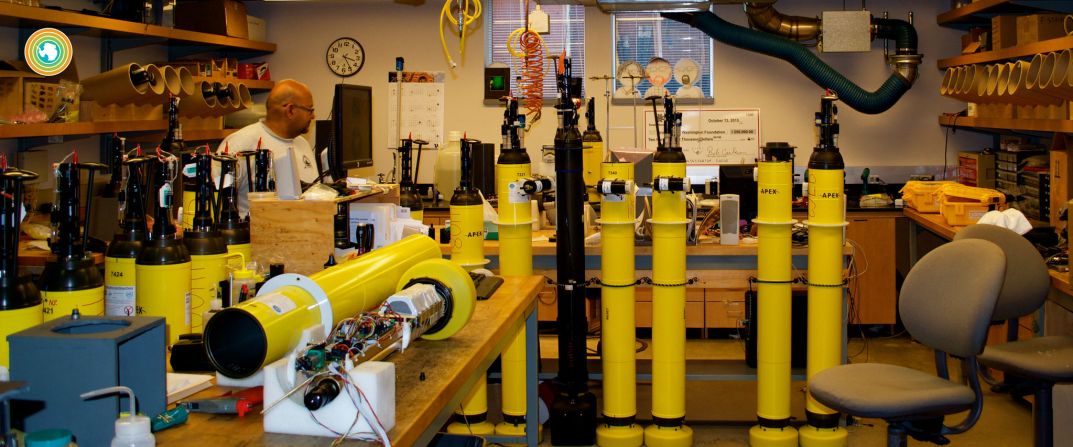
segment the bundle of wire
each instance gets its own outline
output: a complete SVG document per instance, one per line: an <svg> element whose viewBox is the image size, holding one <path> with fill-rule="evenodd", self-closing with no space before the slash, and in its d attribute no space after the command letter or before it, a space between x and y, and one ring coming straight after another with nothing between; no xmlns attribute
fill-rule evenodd
<svg viewBox="0 0 1073 447"><path fill-rule="evenodd" d="M392 338L407 337L408 319L392 310L385 303L377 311L360 313L354 317L341 320L323 342L307 346L302 355L296 358L295 369L309 377L288 394L304 387L308 390L310 385L325 377L331 377L340 383L358 412L354 420L345 432L338 432L320 422L314 412L310 411L311 418L319 425L338 436L333 446L348 438L369 441L381 441L386 447L391 445L386 430L365 394L356 384L349 380L347 370L360 361L368 360L366 349L370 347L385 347L393 343ZM373 429L373 433L352 432L363 417Z"/></svg>
<svg viewBox="0 0 1073 447"><path fill-rule="evenodd" d="M507 49L513 57L520 61L521 80L519 84L520 96L524 98L524 105L528 111L530 126L540 119L543 103L544 54L546 46L541 36L537 33L525 27L516 29L508 36Z"/></svg>
<svg viewBox="0 0 1073 447"><path fill-rule="evenodd" d="M464 61L465 49L466 32L469 26L475 22L480 16L482 12L482 5L480 0L446 0L441 10L440 19L440 37L442 48L451 68L456 68L457 64L453 59L447 47L444 30L445 26L444 20L447 20L453 28L457 28L460 38L460 60ZM457 2L458 6L457 17L452 13L451 2Z"/></svg>

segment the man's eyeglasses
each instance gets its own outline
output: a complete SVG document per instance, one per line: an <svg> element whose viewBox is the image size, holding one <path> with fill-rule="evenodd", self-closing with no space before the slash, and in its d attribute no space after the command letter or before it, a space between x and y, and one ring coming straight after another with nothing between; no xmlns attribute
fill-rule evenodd
<svg viewBox="0 0 1073 447"><path fill-rule="evenodd" d="M302 110L308 113L313 114L315 113L315 108L303 106L291 103L292 104L289 104L295 108Z"/></svg>

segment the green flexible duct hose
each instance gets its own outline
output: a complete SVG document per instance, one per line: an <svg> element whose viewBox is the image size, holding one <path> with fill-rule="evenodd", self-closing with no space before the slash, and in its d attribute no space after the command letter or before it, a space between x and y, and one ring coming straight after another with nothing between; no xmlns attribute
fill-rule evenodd
<svg viewBox="0 0 1073 447"><path fill-rule="evenodd" d="M911 86L911 81L894 72L877 91L871 92L866 91L829 66L809 50L797 43L785 38L746 28L727 22L711 12L690 13L664 13L663 16L695 27L714 39L729 45L783 59L792 64L819 86L834 91L845 104L862 113L877 114L891 108ZM887 20L879 26L882 33L880 37L894 37L900 54L905 50L915 54L916 46L916 34L911 26L899 26L901 21Z"/></svg>

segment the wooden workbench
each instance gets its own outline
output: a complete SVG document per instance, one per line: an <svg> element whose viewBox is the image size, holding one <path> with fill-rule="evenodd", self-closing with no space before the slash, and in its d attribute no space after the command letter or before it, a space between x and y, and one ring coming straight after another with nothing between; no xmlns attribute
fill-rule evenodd
<svg viewBox="0 0 1073 447"><path fill-rule="evenodd" d="M48 260L55 258L55 255L50 251L30 246L29 241L19 241L18 263L19 267L43 267ZM92 254L95 264L99 265L104 263L104 253L93 252Z"/></svg>
<svg viewBox="0 0 1073 447"><path fill-rule="evenodd" d="M525 277L505 277L505 282L489 300L478 302L472 319L458 334L444 341L419 340L403 353L396 353L387 359L396 365L396 425L388 434L394 446L426 445L446 422L476 381L512 339L509 335L520 329L535 309L537 292L543 287L543 278L535 276ZM187 424L155 434L158 446L167 446L324 446L330 443L329 438L264 433L260 415L253 413L241 418L235 416L191 414ZM194 397L208 397L222 394L226 389L215 387L200 393ZM350 440L343 445L372 445Z"/></svg>

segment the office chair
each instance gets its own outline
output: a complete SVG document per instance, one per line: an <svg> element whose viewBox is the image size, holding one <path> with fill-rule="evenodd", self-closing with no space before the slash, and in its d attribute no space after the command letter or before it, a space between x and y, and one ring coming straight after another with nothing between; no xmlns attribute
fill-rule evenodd
<svg viewBox="0 0 1073 447"><path fill-rule="evenodd" d="M980 365L1004 372L1007 377L1006 383L1015 384L1011 392L1016 395L1019 389L1034 395L1035 401L1033 407L1034 443L1035 447L1049 447L1053 445L1053 421L1052 392L1055 383L1073 382L1073 337L1063 336L1047 336L1017 341L1018 318L1035 312L1045 302L1050 286L1050 280L1045 262L1033 245L1017 233L1001 227L990 225L972 225L963 229L956 235L955 240L982 239L996 244L1006 253L1007 265L1006 276L992 320L999 321L1008 320L1007 343L988 346L978 358Z"/></svg>
<svg viewBox="0 0 1073 447"><path fill-rule="evenodd" d="M988 325L1003 282L1007 260L1001 249L993 243L979 240L961 240L940 246L919 260L904 280L899 301L899 313L907 331L917 340L935 350L937 375L902 366L872 363L839 365L817 373L808 382L809 391L818 402L835 410L855 416L884 419L888 422L887 438L889 447L906 447L908 437L944 445L950 441L943 435L963 433L974 425L983 409L976 356L983 351ZM947 365L948 355L960 359L964 384L951 382ZM943 416L971 410L963 422L953 427L943 425Z"/></svg>

